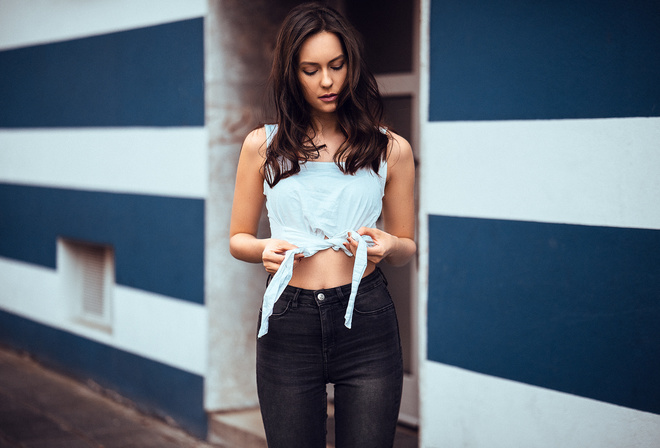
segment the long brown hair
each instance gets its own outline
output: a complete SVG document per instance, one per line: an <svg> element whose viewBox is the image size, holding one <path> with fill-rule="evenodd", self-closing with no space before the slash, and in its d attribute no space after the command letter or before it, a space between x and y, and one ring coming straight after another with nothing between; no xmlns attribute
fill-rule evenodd
<svg viewBox="0 0 660 448"><path fill-rule="evenodd" d="M324 31L334 33L339 39L345 54L348 73L346 84L338 96L337 111L339 126L346 139L334 156L334 161L345 174L352 174L365 167L377 173L381 162L386 156L389 137L382 132L383 103L374 77L364 62L362 44L357 32L336 10L319 3L308 3L295 7L286 17L278 34L270 79L270 87L272 106L275 112L278 130L267 150L264 166L264 175L271 188L281 180L299 172L301 163L318 157L318 149L309 133L312 128L310 108L304 97L298 78L298 60L300 49L307 38Z"/></svg>

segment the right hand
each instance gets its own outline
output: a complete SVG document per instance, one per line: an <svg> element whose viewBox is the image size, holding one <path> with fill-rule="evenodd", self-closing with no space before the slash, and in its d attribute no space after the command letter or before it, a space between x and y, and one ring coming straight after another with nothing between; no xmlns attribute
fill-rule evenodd
<svg viewBox="0 0 660 448"><path fill-rule="evenodd" d="M284 240L273 239L269 239L266 244L262 253L262 262L266 271L271 274L276 273L284 259L284 255L287 250L296 249L298 247ZM304 256L303 254L296 254L294 257L294 267Z"/></svg>

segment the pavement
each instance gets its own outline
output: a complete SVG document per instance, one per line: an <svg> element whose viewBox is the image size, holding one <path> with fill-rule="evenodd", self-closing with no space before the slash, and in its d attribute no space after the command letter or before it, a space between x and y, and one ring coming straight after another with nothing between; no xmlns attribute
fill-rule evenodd
<svg viewBox="0 0 660 448"><path fill-rule="evenodd" d="M24 353L16 352L0 344L0 448L218 448L238 447L243 448L260 448L266 446L259 410L213 415L210 424L210 443L196 438L178 428L175 424L141 413L125 399L101 388L93 382L82 383L43 366ZM418 440L416 431L399 426L395 439L394 448L417 448ZM333 419L329 418L328 447L332 448L334 435Z"/></svg>
<svg viewBox="0 0 660 448"><path fill-rule="evenodd" d="M126 402L122 403L112 398L93 383L83 384L45 368L27 356L0 346L0 448L16 447L27 448L129 448L216 448L220 446L199 440L174 426L156 418L139 413Z"/></svg>

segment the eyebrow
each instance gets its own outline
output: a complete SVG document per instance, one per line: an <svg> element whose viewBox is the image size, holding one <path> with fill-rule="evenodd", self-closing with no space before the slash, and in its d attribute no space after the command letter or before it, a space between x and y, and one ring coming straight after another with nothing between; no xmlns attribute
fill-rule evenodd
<svg viewBox="0 0 660 448"><path fill-rule="evenodd" d="M319 66L322 65L316 62L309 62L303 61L298 64L300 65L308 65ZM331 64L343 58L345 59L345 55L342 54L329 61L328 63Z"/></svg>

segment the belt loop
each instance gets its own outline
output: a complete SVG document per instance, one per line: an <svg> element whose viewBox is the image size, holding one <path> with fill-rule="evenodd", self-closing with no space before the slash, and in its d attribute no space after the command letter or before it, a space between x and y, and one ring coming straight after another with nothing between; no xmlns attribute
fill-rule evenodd
<svg viewBox="0 0 660 448"><path fill-rule="evenodd" d="M292 300L292 309L296 309L298 305L298 297L301 291L301 289L297 287Z"/></svg>
<svg viewBox="0 0 660 448"><path fill-rule="evenodd" d="M379 273L381 278L382 278L385 285L386 286L388 285L388 281L381 269L378 267L376 267Z"/></svg>
<svg viewBox="0 0 660 448"><path fill-rule="evenodd" d="M344 294L341 286L337 287L336 286L335 290L340 301L343 302L344 300Z"/></svg>

